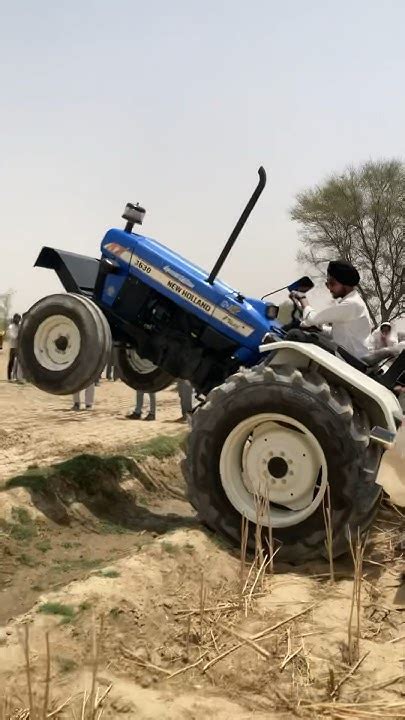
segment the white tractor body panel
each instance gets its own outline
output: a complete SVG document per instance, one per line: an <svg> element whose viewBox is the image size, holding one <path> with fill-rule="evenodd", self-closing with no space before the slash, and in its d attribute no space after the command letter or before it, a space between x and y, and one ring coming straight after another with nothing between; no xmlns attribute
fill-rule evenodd
<svg viewBox="0 0 405 720"><path fill-rule="evenodd" d="M372 424L380 427L392 434L396 438L403 416L402 409L395 395L388 389L339 358L313 344L288 341L282 341L265 344L259 347L261 352L275 354L268 362L274 365L291 365L297 368L305 368L312 364L321 369L326 378L346 388L357 402L367 413ZM394 442L387 442L385 446L390 447Z"/></svg>
<svg viewBox="0 0 405 720"><path fill-rule="evenodd" d="M384 454L376 482L380 485L389 496L392 503L401 507L405 507L405 427L403 426L400 430L394 447Z"/></svg>

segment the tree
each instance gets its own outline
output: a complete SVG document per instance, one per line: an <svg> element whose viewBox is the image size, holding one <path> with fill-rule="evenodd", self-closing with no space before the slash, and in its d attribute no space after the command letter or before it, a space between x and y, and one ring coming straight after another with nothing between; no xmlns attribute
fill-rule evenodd
<svg viewBox="0 0 405 720"><path fill-rule="evenodd" d="M0 332L4 332L6 330L7 326L10 316L13 291L9 290L5 293L0 295Z"/></svg>
<svg viewBox="0 0 405 720"><path fill-rule="evenodd" d="M402 275L405 265L405 165L397 160L367 162L358 169L349 168L343 174L332 176L322 184L299 194L290 216L301 225L300 240L303 246L298 255L299 261L323 270L326 262L332 259L344 259L353 263L359 270L361 277L360 291L367 305L373 322L392 320L405 315L405 299Z"/></svg>

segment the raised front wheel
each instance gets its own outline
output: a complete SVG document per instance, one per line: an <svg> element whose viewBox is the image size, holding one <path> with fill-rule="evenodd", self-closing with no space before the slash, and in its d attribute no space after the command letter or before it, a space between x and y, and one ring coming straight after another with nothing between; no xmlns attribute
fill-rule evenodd
<svg viewBox="0 0 405 720"><path fill-rule="evenodd" d="M111 333L102 312L90 299L70 294L56 294L44 298L36 303L24 317L20 328L18 354L24 377L40 389L46 392L58 395L70 394L87 387L99 378L107 361L111 348Z"/></svg>

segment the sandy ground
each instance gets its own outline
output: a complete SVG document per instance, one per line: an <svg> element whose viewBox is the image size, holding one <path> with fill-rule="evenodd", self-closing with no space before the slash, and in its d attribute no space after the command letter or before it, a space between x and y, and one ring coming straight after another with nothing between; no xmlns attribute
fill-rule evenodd
<svg viewBox="0 0 405 720"><path fill-rule="evenodd" d="M110 382L104 379L96 390L95 406L92 411L72 412L72 398L68 396L51 396L28 384L8 383L5 379L6 373L7 349L0 352L0 483L10 476L32 464L46 463L81 452L104 452L160 434L170 435L179 431L178 425L174 422L181 415L178 395L174 387L157 395L157 421L148 423L126 420L125 416L134 409L135 393L120 381Z"/></svg>
<svg viewBox="0 0 405 720"><path fill-rule="evenodd" d="M24 632L28 626L33 702L42 707L49 684L49 713L69 701L55 718L100 717L82 712L83 690L90 694L94 675L99 698L105 694L103 718L137 720L232 720L306 718L405 718L405 595L403 555L399 543L405 532L405 512L386 505L375 522L364 555L358 620L354 602L353 563L349 557L335 562L335 583L330 582L328 563L322 561L295 568L275 562L273 574L260 571L261 561L241 563L237 552L200 527L186 498L177 455L161 461L148 458L140 469L132 469L118 479L105 465L85 488L81 478L5 490L4 481L29 467L39 467L86 452L98 455L124 453L126 447L160 434L172 435L184 429L174 422L179 415L178 395L171 389L158 395L157 423L130 422L124 417L133 407L133 393L121 383L101 382L93 412L72 412L70 398L48 396L27 385L0 383L0 720L29 719L23 709L29 707L24 656ZM404 434L397 449L385 457L381 475L397 485L404 473ZM51 660L47 683L46 633L50 634ZM0 377L4 377L6 353L0 353Z"/></svg>

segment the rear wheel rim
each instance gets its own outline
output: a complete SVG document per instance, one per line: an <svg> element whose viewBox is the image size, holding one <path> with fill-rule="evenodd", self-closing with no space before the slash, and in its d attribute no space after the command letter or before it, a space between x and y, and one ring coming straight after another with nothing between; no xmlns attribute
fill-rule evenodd
<svg viewBox="0 0 405 720"><path fill-rule="evenodd" d="M141 358L135 350L132 348L130 349L126 349L126 354L128 362L131 367L135 372L143 375L147 375L155 371L158 367L146 358Z"/></svg>
<svg viewBox="0 0 405 720"><path fill-rule="evenodd" d="M302 522L312 515L322 502L328 484L327 465L324 453L316 437L301 423L294 418L274 413L266 413L247 418L234 427L224 442L220 457L220 472L221 482L228 499L238 512L252 522L276 528L286 528Z"/></svg>
<svg viewBox="0 0 405 720"><path fill-rule="evenodd" d="M54 315L47 318L39 324L34 336L33 347L35 357L38 363L45 369L56 372L62 371L70 368L80 353L81 341L80 330L72 319L63 315Z"/></svg>

